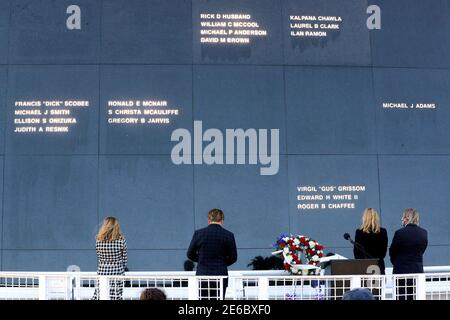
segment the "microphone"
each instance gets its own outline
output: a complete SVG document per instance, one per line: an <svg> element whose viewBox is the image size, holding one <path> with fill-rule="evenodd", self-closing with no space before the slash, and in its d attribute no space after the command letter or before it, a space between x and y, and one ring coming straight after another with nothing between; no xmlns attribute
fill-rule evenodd
<svg viewBox="0 0 450 320"><path fill-rule="evenodd" d="M355 244L355 242L353 241L348 233L346 233L342 236L344 236L344 239L349 241L353 244Z"/></svg>
<svg viewBox="0 0 450 320"><path fill-rule="evenodd" d="M350 242L357 248L366 256L369 258L373 258L373 256L372 256L366 252L363 246L358 243L357 243L353 240L352 239L348 233L345 233L343 236L344 238Z"/></svg>

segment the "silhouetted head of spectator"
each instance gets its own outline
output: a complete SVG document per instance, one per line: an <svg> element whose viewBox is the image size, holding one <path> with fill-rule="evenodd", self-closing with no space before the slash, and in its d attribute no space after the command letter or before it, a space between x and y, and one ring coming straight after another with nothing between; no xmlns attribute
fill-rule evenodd
<svg viewBox="0 0 450 320"><path fill-rule="evenodd" d="M140 296L140 300L166 300L167 298L165 293L161 290L157 288L147 288L142 292Z"/></svg>
<svg viewBox="0 0 450 320"><path fill-rule="evenodd" d="M365 288L355 288L355 289L345 292L342 299L345 300L374 300L374 299L373 295L369 289Z"/></svg>
<svg viewBox="0 0 450 320"><path fill-rule="evenodd" d="M194 266L195 266L194 262L190 260L186 260L184 263L184 271L192 271L194 270Z"/></svg>

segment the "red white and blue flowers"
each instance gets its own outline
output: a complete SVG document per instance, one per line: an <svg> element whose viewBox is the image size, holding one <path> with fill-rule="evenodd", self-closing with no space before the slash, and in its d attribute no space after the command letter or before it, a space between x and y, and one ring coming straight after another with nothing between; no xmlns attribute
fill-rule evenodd
<svg viewBox="0 0 450 320"><path fill-rule="evenodd" d="M274 246L277 250L272 254L282 254L284 261L284 268L292 274L303 274L302 270L319 270L320 258L324 257L323 251L324 247L314 240L306 236L300 235L296 236L290 235L291 236L281 235ZM302 261L302 253L306 261L303 265ZM304 268L299 268L299 266L304 266ZM309 266L313 268L308 268Z"/></svg>

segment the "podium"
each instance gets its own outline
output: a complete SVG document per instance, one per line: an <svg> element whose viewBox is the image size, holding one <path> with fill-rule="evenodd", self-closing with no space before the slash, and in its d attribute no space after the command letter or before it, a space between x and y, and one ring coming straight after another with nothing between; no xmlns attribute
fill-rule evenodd
<svg viewBox="0 0 450 320"><path fill-rule="evenodd" d="M379 274L379 263L378 259L350 259L346 260L331 260L329 266L331 275L364 275ZM350 289L350 280L337 280L332 283L331 289L331 297L342 297L344 293ZM380 288L369 288L374 296L380 296ZM360 285L363 287L363 284Z"/></svg>
<svg viewBox="0 0 450 320"><path fill-rule="evenodd" d="M379 270L378 259L349 259L345 260L331 260L329 265L331 275L362 275L373 274L377 268L377 266Z"/></svg>

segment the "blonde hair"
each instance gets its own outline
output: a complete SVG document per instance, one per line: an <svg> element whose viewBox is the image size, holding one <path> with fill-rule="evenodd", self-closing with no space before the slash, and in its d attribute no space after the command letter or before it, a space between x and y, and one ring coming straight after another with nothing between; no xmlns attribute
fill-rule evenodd
<svg viewBox="0 0 450 320"><path fill-rule="evenodd" d="M365 233L379 233L380 231L380 220L378 212L375 209L371 208L366 208L363 213L362 219L362 223L360 229L361 230Z"/></svg>
<svg viewBox="0 0 450 320"><path fill-rule="evenodd" d="M414 224L419 225L419 213L416 209L412 208L408 208L404 210L403 214L403 218L407 223L408 224Z"/></svg>
<svg viewBox="0 0 450 320"><path fill-rule="evenodd" d="M103 241L111 241L119 239L123 239L124 237L120 229L120 227L118 219L114 217L106 217L103 222L102 226L100 228L96 237L96 240Z"/></svg>

